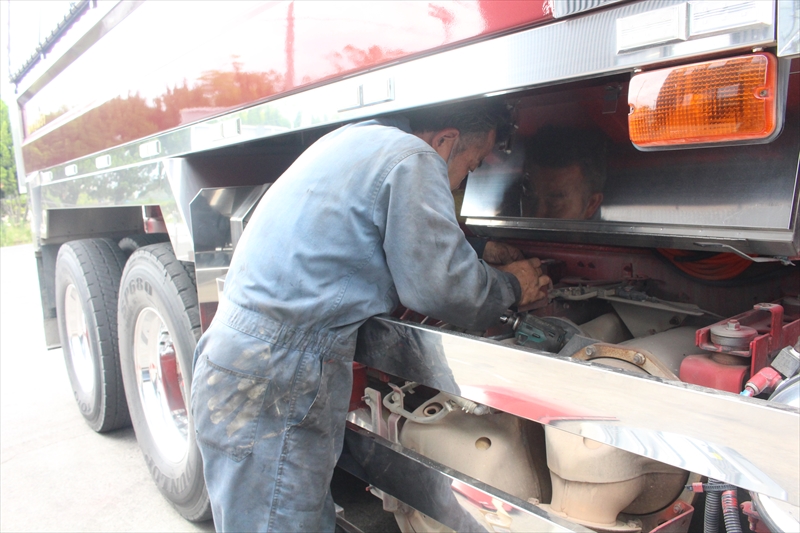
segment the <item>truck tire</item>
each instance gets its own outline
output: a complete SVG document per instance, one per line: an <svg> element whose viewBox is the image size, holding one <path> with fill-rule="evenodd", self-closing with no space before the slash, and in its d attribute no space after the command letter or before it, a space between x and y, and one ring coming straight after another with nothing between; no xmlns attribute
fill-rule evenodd
<svg viewBox="0 0 800 533"><path fill-rule="evenodd" d="M125 256L114 241L107 239L86 239L66 243L61 246L57 257L55 277L56 303L59 333L68 374L78 406L87 423L95 432L105 432L131 425L119 365L117 326L117 301L121 275L125 262Z"/></svg>
<svg viewBox="0 0 800 533"><path fill-rule="evenodd" d="M177 260L169 242L139 247L129 257L122 276L118 315L121 367L132 423L147 465L158 488L183 517L191 521L204 521L211 517L210 504L204 481L201 457L195 439L194 425L188 408L190 395L193 353L201 331L196 288L193 269Z"/></svg>

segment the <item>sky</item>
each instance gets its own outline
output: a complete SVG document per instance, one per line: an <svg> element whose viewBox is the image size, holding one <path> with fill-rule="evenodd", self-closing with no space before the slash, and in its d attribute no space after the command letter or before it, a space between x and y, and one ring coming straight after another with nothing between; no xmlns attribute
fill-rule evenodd
<svg viewBox="0 0 800 533"><path fill-rule="evenodd" d="M39 43L47 37L69 11L72 2L68 0L0 0L0 96L9 106L13 102L14 94L14 89L8 80L10 72L14 74L34 52Z"/></svg>

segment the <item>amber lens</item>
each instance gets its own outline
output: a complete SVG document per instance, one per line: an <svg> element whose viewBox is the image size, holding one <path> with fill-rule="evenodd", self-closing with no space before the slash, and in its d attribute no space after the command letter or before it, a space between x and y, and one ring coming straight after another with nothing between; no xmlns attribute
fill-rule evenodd
<svg viewBox="0 0 800 533"><path fill-rule="evenodd" d="M629 89L629 128L631 141L637 146L648 147L697 144L762 139L773 134L776 126L775 71L776 58L768 53L701 63L639 74L632 78Z"/></svg>

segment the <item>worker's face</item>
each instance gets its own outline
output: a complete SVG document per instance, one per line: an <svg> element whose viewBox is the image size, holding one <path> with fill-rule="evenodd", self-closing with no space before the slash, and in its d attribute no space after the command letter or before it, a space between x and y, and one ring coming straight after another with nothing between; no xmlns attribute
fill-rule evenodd
<svg viewBox="0 0 800 533"><path fill-rule="evenodd" d="M488 156L491 152L495 144L496 134L494 130L488 133L485 137L474 140L465 146L459 146L459 143L464 142L464 138L460 137L447 160L449 181L451 190L457 189L461 184L468 174L478 168L481 164L484 158Z"/></svg>
<svg viewBox="0 0 800 533"><path fill-rule="evenodd" d="M602 201L603 193L590 193L589 188L585 181L579 165L575 164L564 168L546 168L533 165L529 168L523 183L523 216L542 218L575 219L588 219L592 217Z"/></svg>

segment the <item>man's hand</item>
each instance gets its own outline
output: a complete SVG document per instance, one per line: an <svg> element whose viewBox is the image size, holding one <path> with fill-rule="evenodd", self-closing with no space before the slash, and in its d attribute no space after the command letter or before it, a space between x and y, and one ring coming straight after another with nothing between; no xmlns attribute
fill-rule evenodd
<svg viewBox="0 0 800 533"><path fill-rule="evenodd" d="M482 258L485 262L494 265L507 265L524 259L522 252L516 248L506 244L492 241L486 243L483 253Z"/></svg>
<svg viewBox="0 0 800 533"><path fill-rule="evenodd" d="M523 307L536 301L546 297L548 287L551 283L550 277L543 275L540 259L536 258L526 259L527 260L516 261L506 265L499 265L495 267L502 271L511 273L516 277L520 284L522 291L520 301L516 303L519 307Z"/></svg>

